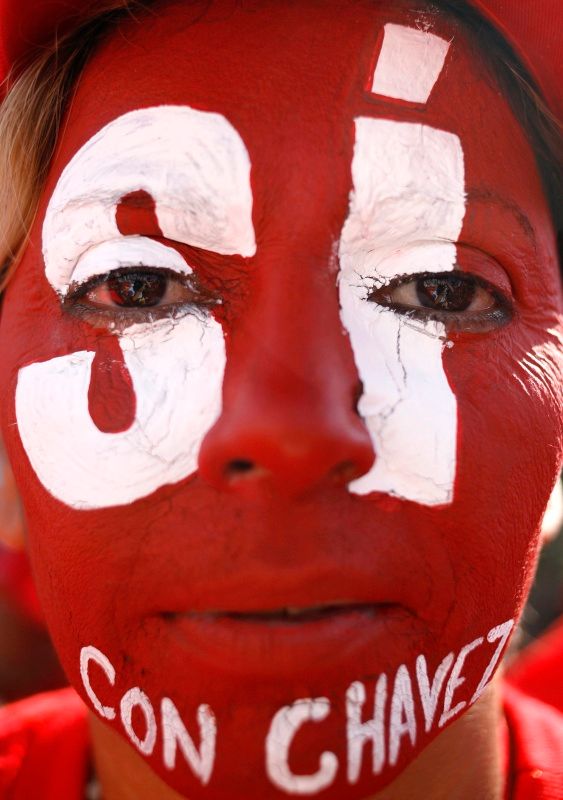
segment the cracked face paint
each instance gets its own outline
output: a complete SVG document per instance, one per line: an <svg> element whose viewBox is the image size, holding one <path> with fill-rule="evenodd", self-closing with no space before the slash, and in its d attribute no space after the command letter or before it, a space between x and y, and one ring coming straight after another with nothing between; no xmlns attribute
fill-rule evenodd
<svg viewBox="0 0 563 800"><path fill-rule="evenodd" d="M23 445L39 479L53 496L75 509L102 508L129 503L192 474L196 469L200 443L220 412L225 353L221 325L208 314L183 313L179 318L127 326L118 336L125 372L136 401L136 414L124 431L105 430L96 423L97 407L108 398L103 386L96 386L93 364L97 352L85 350L29 365L20 371L16 393L16 414ZM248 255L255 251L248 155L242 141L224 117L183 107L163 106L130 112L107 124L75 154L60 176L46 211L42 237L46 276L54 291L64 298L71 284L82 283L108 271L145 265L186 275L193 271L179 251L146 236L122 235L118 212L121 200L132 192L145 192L154 200L155 230L166 239L220 253ZM112 407L121 409L125 392L118 387Z"/></svg>
<svg viewBox="0 0 563 800"><path fill-rule="evenodd" d="M452 271L456 264L456 242L461 231L465 210L463 151L459 138L454 134L414 123L360 117L355 120L355 146L352 167L353 190L349 214L342 232L339 251L340 271L339 282L343 324L348 332L364 390L357 406L370 431L377 457L372 470L352 483L351 490L359 494L381 491L429 505L451 502L455 475L457 412L456 402L441 361L446 332L443 322L405 325L405 320L390 308L364 301L370 286L383 285L402 276L425 271L429 263L436 272Z"/></svg>
<svg viewBox="0 0 563 800"><path fill-rule="evenodd" d="M130 742L170 786L189 798L320 796L333 800L360 800L384 787L480 695L495 671L533 570L538 528L561 458L561 299L553 229L528 141L462 31L439 15L424 15L408 1L381 6L306 3L212 5L204 16L183 2L163 5L146 26L132 21L94 55L77 88L26 251L4 299L0 343L3 432L27 511L33 569L52 635L69 677L91 709ZM433 56L433 84L414 100L372 91L390 25L450 42L442 64ZM448 291L450 275L476 281L486 299L480 312L437 311L424 302ZM149 308L100 308L110 298L169 296L183 301ZM215 411L202 421L193 408L208 409L214 397ZM214 120L189 141L197 120ZM153 129L164 144L146 150ZM157 270L173 278L169 286L156 282ZM215 370L198 369L207 351Z"/></svg>

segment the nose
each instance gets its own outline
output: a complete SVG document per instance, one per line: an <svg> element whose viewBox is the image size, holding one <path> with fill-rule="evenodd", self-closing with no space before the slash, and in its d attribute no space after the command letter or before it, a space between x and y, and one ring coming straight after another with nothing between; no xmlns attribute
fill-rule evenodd
<svg viewBox="0 0 563 800"><path fill-rule="evenodd" d="M314 304L294 284L290 293L279 284L266 298L263 294L254 300L228 340L227 365L223 388L223 407L221 415L202 443L199 461L199 476L219 490L242 491L268 485L283 494L299 495L323 484L346 484L370 470L375 458L370 436L356 409L361 388L350 345L340 322L335 282L333 277L323 286L315 285Z"/></svg>

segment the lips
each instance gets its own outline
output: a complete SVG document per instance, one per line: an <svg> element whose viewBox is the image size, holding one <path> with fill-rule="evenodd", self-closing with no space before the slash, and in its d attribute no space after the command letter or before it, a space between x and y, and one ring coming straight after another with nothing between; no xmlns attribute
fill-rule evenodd
<svg viewBox="0 0 563 800"><path fill-rule="evenodd" d="M228 497L211 521L202 521L196 547L192 545L200 518L197 512L188 517L181 503L176 510L182 523L171 527L167 549L162 548L162 532L157 522L144 542L145 556L115 596L116 626L120 631L141 630L141 641L135 645L145 653L154 653L155 669L173 672L175 664L181 664L192 687L201 687L202 696L210 697L209 682L231 693L239 686L254 694L279 681L287 686L305 687L300 691L329 692L331 679L341 685L378 672L382 664L402 664L415 654L428 651L440 636L457 594L451 565L437 527L422 538L410 522L408 509L383 508L372 502L369 525L361 505L343 496L344 512L333 501L335 496L328 494L289 508L267 496L260 505L246 506ZM201 497L197 486L193 486L196 499ZM436 571L441 575L439 587L435 581Z"/></svg>
<svg viewBox="0 0 563 800"><path fill-rule="evenodd" d="M278 681L323 685L330 680L354 680L371 673L383 654L394 662L404 662L407 641L422 652L428 632L428 595L424 572L414 581L414 568L406 574L391 568L379 569L380 549L374 550L370 560L338 558L331 549L315 559L289 560L284 564L267 564L263 559L243 557L231 562L228 570L202 569L191 575L154 585L154 591L139 593L139 625L143 628L147 649L164 654L167 662L189 664L192 675L213 675L216 680L234 681L233 685ZM438 619L431 630L442 627Z"/></svg>
<svg viewBox="0 0 563 800"><path fill-rule="evenodd" d="M286 605L279 607L249 610L165 612L152 616L147 623L146 632L162 643L162 648L191 663L197 662L208 670L251 680L309 679L314 674L323 675L340 670L342 663L354 665L355 669L368 668L378 647L388 646L390 635L400 640L418 624L414 616L401 605L393 603L332 602L305 606Z"/></svg>
<svg viewBox="0 0 563 800"><path fill-rule="evenodd" d="M353 602L343 602L324 603L307 607L287 606L279 608L250 611L223 611L217 610L198 612L188 612L184 615L169 612L162 615L166 618L173 619L179 616L184 616L203 621L221 620L222 619L251 624L299 624L333 618L343 614L348 614L355 611L375 616L396 605L391 603L384 604Z"/></svg>

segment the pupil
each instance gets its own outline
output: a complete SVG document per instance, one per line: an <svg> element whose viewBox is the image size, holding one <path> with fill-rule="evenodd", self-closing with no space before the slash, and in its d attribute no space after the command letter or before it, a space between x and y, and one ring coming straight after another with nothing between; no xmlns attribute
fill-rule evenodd
<svg viewBox="0 0 563 800"><path fill-rule="evenodd" d="M167 281L166 277L152 274L124 273L108 279L108 287L112 301L117 305L123 307L144 307L157 305L164 295Z"/></svg>
<svg viewBox="0 0 563 800"><path fill-rule="evenodd" d="M419 279L416 285L418 300L425 307L443 311L463 311L467 309L473 300L477 287L469 281L455 276L447 276L445 277L428 277Z"/></svg>

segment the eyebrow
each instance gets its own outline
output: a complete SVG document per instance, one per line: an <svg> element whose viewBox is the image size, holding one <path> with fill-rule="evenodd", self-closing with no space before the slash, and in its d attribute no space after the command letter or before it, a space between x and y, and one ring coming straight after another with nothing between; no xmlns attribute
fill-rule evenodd
<svg viewBox="0 0 563 800"><path fill-rule="evenodd" d="M500 206L510 213L528 239L532 242L534 249L536 249L537 243L535 231L527 215L518 204L489 189L471 189L466 191L466 202L474 202L488 205L493 204ZM156 235L147 230L147 218L146 209L137 206L134 202L128 209L132 216L132 226L126 235ZM83 194L74 197L59 210L66 211L68 207L85 202L92 198L87 194ZM110 193L96 197L104 203L114 201L114 196ZM117 224L117 213L123 201L129 195L124 195L115 203L116 219ZM151 195L145 192L141 193L147 195L152 201ZM135 224L137 219L139 224Z"/></svg>
<svg viewBox="0 0 563 800"><path fill-rule="evenodd" d="M508 200L502 196L491 190L467 190L466 197L468 202L476 202L486 204L495 204L509 211L524 233L532 242L534 247L536 247L536 238L535 231L528 217L521 207L512 201Z"/></svg>

